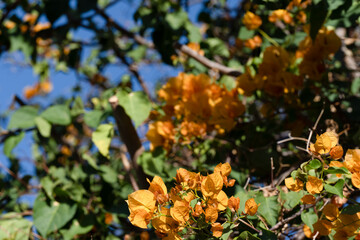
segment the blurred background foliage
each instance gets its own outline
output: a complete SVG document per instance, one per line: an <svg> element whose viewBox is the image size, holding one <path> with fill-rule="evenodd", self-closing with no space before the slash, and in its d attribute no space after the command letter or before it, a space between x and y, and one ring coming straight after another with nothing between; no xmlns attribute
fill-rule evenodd
<svg viewBox="0 0 360 240"><path fill-rule="evenodd" d="M245 1L148 0L138 1L134 10L132 0L5 0L0 3L0 54L9 58L14 54L22 53L22 65L32 68L39 80L36 84L24 86L24 94L14 96L13 103L2 114L2 126L0 138L7 164L1 162L0 195L0 239L124 239L143 239L147 237L127 220L129 213L125 200L134 190L134 178L139 188L147 188L146 178L158 175L171 187L177 169L181 167L205 174L220 162L230 162L233 170L231 177L237 180L236 186L227 193L240 196L241 202L252 195L243 191L245 183L255 188L270 184L270 158L274 158L275 178L280 179L283 172L297 168L306 156L294 143L278 145L276 141L292 136L306 138L321 110L325 111L315 133L320 134L328 128L341 132L340 141L345 150L360 146L360 123L359 24L360 6L358 1L307 0L307 6L295 6L289 9L289 1ZM210 128L200 137L195 136L185 141L180 141L179 131L175 130L173 143L167 148L160 146L150 151L150 144L145 136L150 124L163 113L166 103L157 97L157 92L166 81L156 70L170 67L172 77L181 71L190 74L206 73L221 88L241 93L237 97L245 107L244 113L235 118L234 126L224 132ZM276 93L263 87L256 87L251 91L244 90L252 81L241 84L246 73L251 80L261 67L268 46L280 46L288 52L290 62L287 72L301 77L300 84L287 91L283 87ZM308 36L315 40L323 24L334 31L342 42L333 57L324 57L319 65L320 77L312 77L298 70L303 58L294 58L301 42ZM52 77L53 72L63 72L76 79L71 88L71 96L61 96L50 102L42 100L53 90ZM190 42L194 53L223 66L227 66L237 71L227 72L204 65L202 61L186 54ZM243 22L244 15L248 10L260 16L262 23L258 29L248 29ZM27 159L19 158L15 148L26 136L31 138ZM288 9L292 21L280 18L271 22L269 17L276 9ZM32 175L21 174L20 162L30 160L37 172ZM134 13L131 19L125 19L112 11L118 4ZM277 221L280 211L276 205L266 219L272 226ZM20 201L30 193L37 196L35 201ZM108 76L108 69L117 72L117 77ZM276 204L277 199L263 200L262 194L258 199ZM183 119L169 118L175 124L180 124ZM8 80L2 75L2 84L5 89ZM139 70L145 67L151 69L145 74ZM154 232L149 231L150 237L155 238Z"/></svg>

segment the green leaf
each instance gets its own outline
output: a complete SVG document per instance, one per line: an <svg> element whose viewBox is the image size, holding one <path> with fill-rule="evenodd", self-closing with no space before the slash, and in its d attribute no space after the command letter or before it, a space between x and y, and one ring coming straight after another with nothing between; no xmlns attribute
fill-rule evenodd
<svg viewBox="0 0 360 240"><path fill-rule="evenodd" d="M127 114L134 122L136 127L137 127L146 120L150 113L151 109L151 104L147 97L145 93L141 92L132 92L128 94L124 91L120 91L117 95L119 103L124 109Z"/></svg>
<svg viewBox="0 0 360 240"><path fill-rule="evenodd" d="M327 0L328 6L329 6L329 10L334 10L343 5L346 1L347 0Z"/></svg>
<svg viewBox="0 0 360 240"><path fill-rule="evenodd" d="M147 48L144 46L136 46L135 48L130 51L129 51L127 55L132 58L136 62L138 62L143 59L146 53Z"/></svg>
<svg viewBox="0 0 360 240"><path fill-rule="evenodd" d="M41 135L46 138L50 137L51 133L51 129L52 127L50 123L42 117L40 116L39 116L35 118L35 123Z"/></svg>
<svg viewBox="0 0 360 240"><path fill-rule="evenodd" d="M313 224L317 222L318 221L318 217L316 213L314 213L313 209L309 209L308 211L303 211L301 214L301 220L310 228L312 232L314 231Z"/></svg>
<svg viewBox="0 0 360 240"><path fill-rule="evenodd" d="M300 203L301 198L305 195L305 191L301 190L303 191L295 192L291 191L287 193L286 193L282 191L280 193L281 199L285 201L284 206L287 209L292 209Z"/></svg>
<svg viewBox="0 0 360 240"><path fill-rule="evenodd" d="M173 30L177 30L184 25L188 18L187 15L188 14L184 11L180 10L172 13L168 13L165 18L165 19L170 26Z"/></svg>
<svg viewBox="0 0 360 240"><path fill-rule="evenodd" d="M20 108L15 112L13 114L8 125L8 129L13 129L18 128L23 129L30 128L35 126L35 117L37 116L38 110L38 109L32 106L24 106Z"/></svg>
<svg viewBox="0 0 360 240"><path fill-rule="evenodd" d="M341 212L341 214L344 214L353 215L359 212L360 212L360 205L358 204L353 204L346 206Z"/></svg>
<svg viewBox="0 0 360 240"><path fill-rule="evenodd" d="M355 95L359 94L360 90L360 77L359 77L355 79L354 79L351 85L351 93Z"/></svg>
<svg viewBox="0 0 360 240"><path fill-rule="evenodd" d="M32 224L31 222L25 219L21 218L19 214L14 212L8 212L10 213L3 214L1 215L0 224L0 240L28 240L30 237L30 231Z"/></svg>
<svg viewBox="0 0 360 240"><path fill-rule="evenodd" d="M340 179L334 186L328 185L330 184L325 184L324 187L326 191L334 194L341 197L342 199L343 197L343 189L345 182L343 179Z"/></svg>
<svg viewBox="0 0 360 240"><path fill-rule="evenodd" d="M244 26L242 27L241 27L238 34L238 38L242 40L246 40L253 37L255 33L255 31L253 30L249 30Z"/></svg>
<svg viewBox="0 0 360 240"><path fill-rule="evenodd" d="M48 108L43 112L39 115L51 123L61 125L68 125L71 123L71 119L70 112L68 107L64 105L55 105Z"/></svg>
<svg viewBox="0 0 360 240"><path fill-rule="evenodd" d="M199 199L200 198L196 198L192 200L191 200L190 204L191 208L195 208L195 206L197 203Z"/></svg>
<svg viewBox="0 0 360 240"><path fill-rule="evenodd" d="M108 157L109 157L109 149L112 138L114 134L113 124L101 124L96 130L96 131L92 133L92 140L99 150L99 151L103 156Z"/></svg>
<svg viewBox="0 0 360 240"><path fill-rule="evenodd" d="M223 41L217 38L208 38L206 41L206 42L209 46L209 48L212 54L227 57L231 56L230 55L229 51L227 47Z"/></svg>
<svg viewBox="0 0 360 240"><path fill-rule="evenodd" d="M188 33L188 40L191 42L199 43L202 39L202 37L199 28L195 26L192 23L188 22L187 22L185 26L186 29Z"/></svg>
<svg viewBox="0 0 360 240"><path fill-rule="evenodd" d="M275 233L262 227L261 228L262 233L263 234L259 235L260 239L265 240L276 240L278 239Z"/></svg>
<svg viewBox="0 0 360 240"><path fill-rule="evenodd" d="M248 231L244 231L237 237L233 239L236 240L259 240L261 239L252 234Z"/></svg>
<svg viewBox="0 0 360 240"><path fill-rule="evenodd" d="M33 211L34 224L37 229L42 236L46 237L49 233L60 230L63 226L73 218L76 212L77 206L76 204L70 205L66 203L60 203L56 201L51 201L49 206L44 196L40 194L36 199L34 204Z"/></svg>
<svg viewBox="0 0 360 240"><path fill-rule="evenodd" d="M56 186L57 184L48 176L43 177L40 181L41 185L41 186L44 190L47 195L50 199L53 199L53 190Z"/></svg>
<svg viewBox="0 0 360 240"><path fill-rule="evenodd" d="M9 51L11 52L20 50L25 56L27 60L29 60L35 49L33 43L23 35L21 34L17 34L15 35L11 35L9 38L11 44L10 47Z"/></svg>
<svg viewBox="0 0 360 240"><path fill-rule="evenodd" d="M255 199L256 203L260 203L260 205L258 209L258 213L263 216L268 223L272 226L276 224L277 222L278 217L280 209L280 207L279 203L277 199L279 197L275 196L269 197L265 197L262 195L258 195Z"/></svg>
<svg viewBox="0 0 360 240"><path fill-rule="evenodd" d="M82 99L80 97L76 97L76 98L70 111L71 112L71 116L77 116L83 113L84 113L84 105Z"/></svg>
<svg viewBox="0 0 360 240"><path fill-rule="evenodd" d="M233 231L232 229L234 228L234 224L227 222L226 222L222 225L223 229L223 232L221 237L220 238L221 240L225 240L229 239L230 236Z"/></svg>
<svg viewBox="0 0 360 240"><path fill-rule="evenodd" d="M348 174L350 173L349 170L344 167L330 167L324 171L324 174Z"/></svg>
<svg viewBox="0 0 360 240"><path fill-rule="evenodd" d="M62 230L60 231L64 238L64 240L68 240L75 239L74 237L77 235L79 235L87 233L93 228L93 219L88 217L84 217L80 223L78 219L74 219L69 230Z"/></svg>
<svg viewBox="0 0 360 240"><path fill-rule="evenodd" d="M308 163L308 166L313 169L317 169L321 167L322 165L322 164L319 160L315 159L314 159L312 160Z"/></svg>
<svg viewBox="0 0 360 240"><path fill-rule="evenodd" d="M4 154L8 157L12 156L11 155L12 150L14 149L23 138L25 135L25 133L24 132L20 132L19 134L8 137L4 143L4 147L3 148Z"/></svg>
<svg viewBox="0 0 360 240"><path fill-rule="evenodd" d="M145 173L151 176L157 176L155 175L161 176L163 175L164 167L165 163L166 155L165 151L161 148L157 148L152 152L145 152L141 155L140 156L138 160L138 164L141 165Z"/></svg>
<svg viewBox="0 0 360 240"><path fill-rule="evenodd" d="M327 16L328 12L328 4L326 0L321 0L317 3L313 2L311 6L310 15L310 37L311 37L313 41L315 41L317 34L319 30L322 26Z"/></svg>
<svg viewBox="0 0 360 240"><path fill-rule="evenodd" d="M99 169L102 171L101 175L105 181L111 184L116 183L118 182L118 178L117 174L114 169L109 166L105 165L101 165Z"/></svg>
<svg viewBox="0 0 360 240"><path fill-rule="evenodd" d="M85 152L82 156L82 158L88 162L90 166L94 168L96 170L100 169L99 168L96 162L96 159L95 159L91 156L86 153Z"/></svg>
<svg viewBox="0 0 360 240"><path fill-rule="evenodd" d="M84 115L84 120L86 124L90 127L94 128L98 127L102 120L104 120L104 111L100 110L95 110L87 112Z"/></svg>

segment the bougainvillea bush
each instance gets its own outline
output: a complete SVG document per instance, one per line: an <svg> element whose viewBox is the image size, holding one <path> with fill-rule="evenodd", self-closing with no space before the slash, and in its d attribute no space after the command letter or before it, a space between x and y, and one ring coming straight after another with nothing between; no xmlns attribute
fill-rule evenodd
<svg viewBox="0 0 360 240"><path fill-rule="evenodd" d="M3 64L32 69L36 80L29 76L28 84L21 86L21 94L15 92L6 109L1 109L0 142L3 153L0 159L0 239L142 239L335 239L360 239L360 50L360 5L359 1L327 0L240 1L92 0L5 0L0 3L0 53ZM11 80L4 76L3 87ZM60 82L67 92L59 91Z"/></svg>

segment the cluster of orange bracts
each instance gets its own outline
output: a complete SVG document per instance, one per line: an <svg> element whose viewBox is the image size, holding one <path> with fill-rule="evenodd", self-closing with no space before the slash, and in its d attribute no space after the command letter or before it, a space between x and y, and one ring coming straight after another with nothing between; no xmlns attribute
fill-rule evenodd
<svg viewBox="0 0 360 240"><path fill-rule="evenodd" d="M214 173L204 176L199 173L191 172L181 168L177 170L176 179L176 185L168 192L163 180L156 175L150 183L149 190L139 190L129 195L127 202L129 207L130 213L129 219L132 224L141 228L146 228L150 222L155 229L158 236L164 239L181 239L179 232L186 228L190 228L209 227L213 236L220 237L223 231L223 227L221 223L217 221L220 213L229 208L233 213L237 213L241 199L233 197L228 198L222 187L232 187L236 180L227 178L232 170L229 163L222 164L220 163L214 168ZM254 215L256 214L258 207L254 199L248 199L245 204L245 209L243 214Z"/></svg>

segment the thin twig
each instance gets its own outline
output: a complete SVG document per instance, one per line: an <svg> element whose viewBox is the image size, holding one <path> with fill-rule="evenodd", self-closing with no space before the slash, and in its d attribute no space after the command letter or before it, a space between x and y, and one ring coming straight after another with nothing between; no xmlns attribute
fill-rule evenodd
<svg viewBox="0 0 360 240"><path fill-rule="evenodd" d="M240 76L242 74L240 70L227 67L223 65L213 61L199 54L186 45L182 45L182 44L177 43L173 45L175 46L174 47L184 53L196 60L208 68L218 70L220 73L231 76L236 77Z"/></svg>
<svg viewBox="0 0 360 240"><path fill-rule="evenodd" d="M281 144L286 142L291 141L297 140L307 142L307 139L306 138L296 137L292 137L290 132L288 135L288 138L278 141L277 144Z"/></svg>
<svg viewBox="0 0 360 240"><path fill-rule="evenodd" d="M273 226L270 230L270 231L274 231L278 229L285 224L289 222L299 216L300 216L303 211L310 208L314 206L315 205L309 205L305 207L303 205L300 210L300 211L289 217L284 219Z"/></svg>
<svg viewBox="0 0 360 240"><path fill-rule="evenodd" d="M259 230L252 226L251 225L240 218L238 218L239 221L252 229L260 234L263 232Z"/></svg>
<svg viewBox="0 0 360 240"><path fill-rule="evenodd" d="M0 168L2 168L10 175L17 180L24 186L28 189L29 189L33 188L30 186L20 178L15 173L0 162Z"/></svg>
<svg viewBox="0 0 360 240"><path fill-rule="evenodd" d="M134 190L135 191L139 190L139 187L134 176L131 171L131 163L127 157L125 153L127 152L126 146L124 145L123 144L120 148L120 154L123 165L126 172L130 179L131 184Z"/></svg>
<svg viewBox="0 0 360 240"><path fill-rule="evenodd" d="M250 177L248 177L246 182L243 188L244 189L246 189L250 181Z"/></svg>
<svg viewBox="0 0 360 240"><path fill-rule="evenodd" d="M319 122L324 112L324 108L323 108L320 113L313 127L310 131L309 136L307 141L306 150L309 154L310 153L309 149L311 138L313 134L313 133L316 129Z"/></svg>

